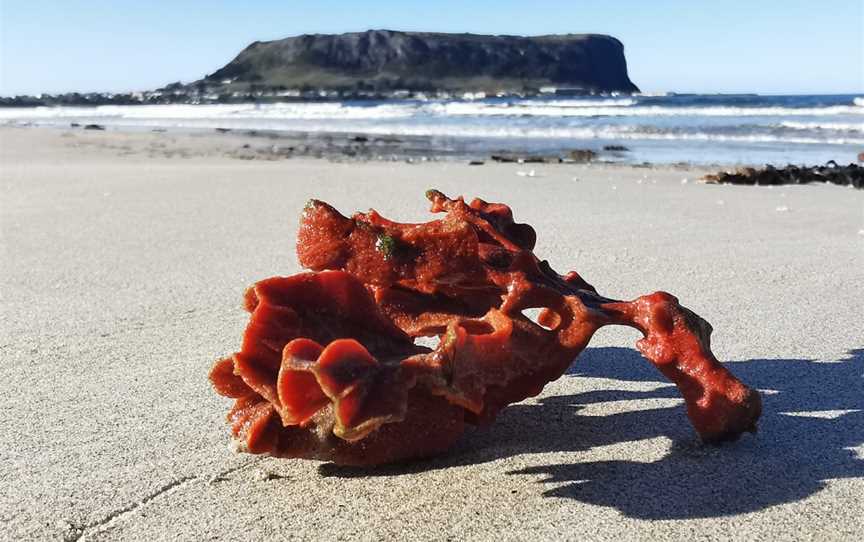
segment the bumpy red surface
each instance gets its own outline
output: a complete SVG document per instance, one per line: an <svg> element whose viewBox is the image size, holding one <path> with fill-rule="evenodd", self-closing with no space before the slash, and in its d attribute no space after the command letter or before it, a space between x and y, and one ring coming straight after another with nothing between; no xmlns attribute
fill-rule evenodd
<svg viewBox="0 0 864 542"><path fill-rule="evenodd" d="M490 423L504 406L538 394L545 384L561 376L601 326L613 324L632 326L645 335L636 346L682 392L692 424L705 441L735 440L743 431L754 431L761 411L760 397L723 367L710 352L711 326L667 293L659 292L627 302L604 298L575 272L559 275L532 253L537 235L529 225L515 223L509 207L476 199L469 204L434 190L427 192L433 212L444 213L443 218L422 224L399 224L370 211L347 218L322 201L310 201L303 213L297 246L300 263L313 272L264 280L247 289L244 303L251 316L240 351L216 363L209 374L217 393L236 399L228 417L234 434L249 452L296 458L313 458L351 465L374 465L442 453L459 438L466 424ZM415 345L415 337L439 336L439 344L433 349ZM529 308L542 308L537 323L522 312Z"/></svg>

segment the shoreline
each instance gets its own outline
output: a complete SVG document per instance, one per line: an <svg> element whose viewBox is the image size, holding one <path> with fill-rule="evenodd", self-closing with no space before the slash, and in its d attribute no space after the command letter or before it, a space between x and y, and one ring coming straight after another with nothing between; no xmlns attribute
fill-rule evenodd
<svg viewBox="0 0 864 542"><path fill-rule="evenodd" d="M35 125L0 125L0 132L19 130L35 130L58 134L65 138L76 138L97 145L101 142L110 145L112 139L121 138L130 142L149 143L156 148L162 148L157 141L169 142L176 147L163 151L169 154L186 155L204 149L214 152L219 151L230 157L245 160L282 160L294 158L322 159L337 162L449 162L456 163L481 161L485 163L506 162L529 166L538 163L571 165L591 163L601 165L632 167L692 167L709 168L713 166L683 162L671 163L631 163L621 160L628 150L604 149L595 145L563 149L558 153L537 153L521 147L508 147L504 145L490 151L472 151L469 146L454 149L452 142L454 138L404 135L394 136L370 134L362 132L313 132L214 128L210 129L123 127L69 123L73 126ZM569 153L576 153L575 160ZM715 167L725 167L718 163Z"/></svg>
<svg viewBox="0 0 864 542"><path fill-rule="evenodd" d="M0 124L0 132L13 132L17 130L34 130L57 134L65 138L77 138L86 144L112 146L118 138L131 145L127 152L144 152L174 156L189 156L206 152L209 156L220 154L242 160L283 160L299 158L321 159L333 162L400 162L411 163L434 162L467 163L478 165L506 162L529 167L539 163L569 165L592 165L631 168L654 168L699 169L708 174L744 167L764 167L765 163L658 161L632 161L628 145L576 141L572 147L538 151L522 146L508 146L503 138L501 146L491 147L487 142L482 149L474 149L470 139L406 135L391 136L358 131L346 132L317 132L216 128L177 128L89 125L72 122L68 126L26 124Z"/></svg>

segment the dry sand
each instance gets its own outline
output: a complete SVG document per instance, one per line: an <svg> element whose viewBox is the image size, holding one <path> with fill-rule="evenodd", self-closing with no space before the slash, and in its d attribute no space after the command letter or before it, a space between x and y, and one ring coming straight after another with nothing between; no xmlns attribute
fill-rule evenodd
<svg viewBox="0 0 864 542"><path fill-rule="evenodd" d="M835 186L761 187L708 186L693 182L701 173L681 168L553 165L333 163L322 160L240 160L226 156L232 143L185 136L0 128L2 183L0 416L0 539L185 540L222 539L346 539L527 540L856 539L864 524L864 192ZM663 288L715 325L714 350L742 380L764 391L765 411L759 434L720 448L698 446L677 394L633 348L634 330L604 328L568 374L548 386L540 397L508 408L493 427L471 432L447 457L365 473L310 461L276 460L231 452L224 416L230 402L212 392L205 376L212 361L237 349L246 317L240 306L241 291L256 279L298 271L293 249L298 212L310 197L322 198L346 212L374 206L392 219L421 220L427 215L423 191L427 188L510 203L518 219L533 224L539 233L538 253L560 271L576 269L606 295L628 298Z"/></svg>

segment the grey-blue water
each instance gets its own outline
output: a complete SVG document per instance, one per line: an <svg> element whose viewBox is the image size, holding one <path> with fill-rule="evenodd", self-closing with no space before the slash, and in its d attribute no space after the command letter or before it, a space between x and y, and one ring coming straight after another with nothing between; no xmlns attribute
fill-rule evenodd
<svg viewBox="0 0 864 542"><path fill-rule="evenodd" d="M557 154L578 148L602 149L606 145L625 145L629 151L603 157L628 162L716 164L821 164L833 159L839 163L854 162L858 153L864 151L864 97L856 95L761 96L757 95L639 95L598 97L494 98L450 100L400 100L352 102L298 102L251 104L119 106L35 108L0 108L0 123L68 126L70 122L95 123L119 129L161 128L190 129L226 128L319 133L344 133L398 136L423 136L431 146L458 155L480 154L502 150Z"/></svg>

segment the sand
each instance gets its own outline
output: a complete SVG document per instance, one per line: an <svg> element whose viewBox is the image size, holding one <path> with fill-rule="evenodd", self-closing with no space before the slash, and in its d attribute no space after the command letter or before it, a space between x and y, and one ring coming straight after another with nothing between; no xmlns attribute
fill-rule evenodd
<svg viewBox="0 0 864 542"><path fill-rule="evenodd" d="M864 526L864 192L835 186L761 187L707 186L695 181L704 171L670 167L432 163L334 163L324 160L243 160L231 157L226 141L175 135L2 128L0 134L2 239L0 243L0 375L2 446L0 465L0 539L135 540L278 539L593 540L804 539L853 540ZM449 455L412 465L361 472L312 461L279 460L232 452L224 416L230 402L211 391L206 375L213 360L237 349L246 318L239 301L244 288L257 279L298 271L293 249L298 213L310 196L326 200L345 212L372 207L397 220L422 220L427 214L423 191L428 188L511 203L518 220L533 223L539 234L537 252L561 272L576 269L606 295L627 299L663 288L714 325L713 350L744 381L764 391L765 411L758 434L719 448L699 446L674 389L633 349L636 331L604 327L567 375L547 386L541 396L508 408L493 427L470 432Z"/></svg>

